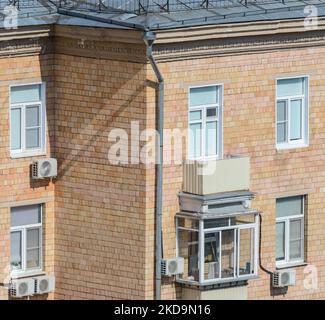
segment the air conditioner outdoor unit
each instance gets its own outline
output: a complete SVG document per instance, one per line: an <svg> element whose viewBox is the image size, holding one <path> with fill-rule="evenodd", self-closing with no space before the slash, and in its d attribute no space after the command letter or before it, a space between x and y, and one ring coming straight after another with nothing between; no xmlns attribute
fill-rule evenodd
<svg viewBox="0 0 325 320"><path fill-rule="evenodd" d="M296 284L296 271L294 270L280 270L274 272L272 281L273 287L281 287L292 286Z"/></svg>
<svg viewBox="0 0 325 320"><path fill-rule="evenodd" d="M55 287L55 277L53 276L42 276L34 278L35 282L35 294L44 294L49 293L54 291Z"/></svg>
<svg viewBox="0 0 325 320"><path fill-rule="evenodd" d="M21 297L30 296L34 294L35 284L35 280L30 278L28 279L18 279L12 280L10 284L9 289L10 296L19 298Z"/></svg>
<svg viewBox="0 0 325 320"><path fill-rule="evenodd" d="M33 162L32 167L32 178L35 179L43 179L55 177L57 176L57 160L53 158L48 158L50 159L44 159Z"/></svg>
<svg viewBox="0 0 325 320"><path fill-rule="evenodd" d="M181 274L184 272L184 258L178 257L179 258L171 259L163 259L161 263L161 271L162 275L169 276L171 276Z"/></svg>

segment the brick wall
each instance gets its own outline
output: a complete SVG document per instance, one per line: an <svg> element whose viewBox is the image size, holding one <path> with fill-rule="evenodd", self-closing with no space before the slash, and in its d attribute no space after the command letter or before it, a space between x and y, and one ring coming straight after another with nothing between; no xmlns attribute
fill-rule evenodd
<svg viewBox="0 0 325 320"><path fill-rule="evenodd" d="M9 85L37 82L41 80L46 82L47 88L47 145L46 156L49 157L53 152L52 147L53 143L54 113L53 104L52 81L53 55L45 55L41 57L35 56L8 58L0 59L0 178L0 283L8 281L10 257L10 207L18 205L37 203L45 203L44 226L43 230L44 234L44 253L43 260L44 270L51 274L54 270L53 259L54 261L54 185L50 182L33 183L30 179L30 165L32 161L43 157L12 159L10 158L9 135ZM8 299L8 294L7 289L0 288L0 299Z"/></svg>
<svg viewBox="0 0 325 320"><path fill-rule="evenodd" d="M109 131L115 128L124 129L130 134L130 120L139 121L140 130L144 128L146 119L145 90L145 67L141 64L78 57L58 54L55 59L56 115L56 156L59 162L59 174L55 189L56 203L55 247L57 253L55 257L55 269L57 280L56 298L65 299L140 299L145 297L144 281L146 272L145 259L146 245L145 194L145 179L146 173L142 165L132 165L114 166L108 160L108 152L111 145L108 141ZM123 148L127 148L128 141L122 138Z"/></svg>
<svg viewBox="0 0 325 320"><path fill-rule="evenodd" d="M275 210L276 198L291 195L308 194L308 211L306 215L306 243L308 264L316 266L318 271L318 290L306 290L303 285L304 275L304 267L297 267L297 285L289 288L287 294L283 295L271 290L269 276L259 269L259 280L249 281L249 299L287 299L317 299L325 297L324 281L325 265L324 247L325 243L323 210L325 206L324 189L325 184L323 147L325 143L324 115L322 108L325 102L324 88L325 82L324 73L325 65L323 47L309 49L295 49L252 54L248 54L160 63L160 68L166 79L166 103L165 128L187 128L188 87L193 85L216 84L224 84L223 123L224 154L238 154L249 155L251 159L251 190L259 194L253 202L253 207L262 211L263 218L262 251L262 264L271 271L275 269ZM308 148L278 151L275 147L275 79L283 76L310 75L309 117L310 129L310 143ZM182 189L182 170L180 165L168 165L164 171L164 257L175 257L175 241L174 216L178 209L177 193ZM175 298L175 284L166 284L163 288L163 297L168 298ZM146 176L153 182L152 172Z"/></svg>
<svg viewBox="0 0 325 320"><path fill-rule="evenodd" d="M46 204L45 235L45 268L48 273L55 271L57 283L55 294L49 297L59 299L103 299L140 298L152 299L154 295L154 239L155 171L153 166L133 165L113 166L108 162L107 153L109 148L108 135L112 128L122 128L130 132L130 119L139 121L140 129L155 128L155 90L146 79L156 81L150 66L137 63L56 54L5 59L0 59L0 174L0 276L6 277L5 269L9 261L10 206L14 203L44 200ZM278 295L273 298L317 299L325 297L324 287L325 269L323 218L324 198L323 148L325 143L324 117L322 112L325 62L323 58L325 49L319 47L312 49L299 49L158 63L166 79L165 110L165 128L187 129L188 86L220 83L224 84L224 153L246 154L252 158L251 190L259 194L252 206L263 212L262 265L273 271L275 267L275 198L283 196L308 193L308 206L306 229L307 262L318 268L319 289L314 292L305 290L302 285L304 267L298 267L298 285L290 288L286 295ZM55 183L31 185L29 177L29 165L33 159L29 158L11 160L9 154L8 85L14 83L29 82L41 78L47 81L48 145L47 156L55 156L59 162L59 175ZM287 151L275 151L275 80L278 76L310 75L310 147ZM175 257L175 235L174 216L179 209L177 196L182 184L182 165L167 165L164 170L164 197L163 240L165 257ZM272 299L268 275L260 270L260 280L250 281L249 294L250 299ZM171 279L163 279L163 298L180 298L180 290ZM0 289L0 299L7 298L7 290ZM122 139L125 149L128 142Z"/></svg>

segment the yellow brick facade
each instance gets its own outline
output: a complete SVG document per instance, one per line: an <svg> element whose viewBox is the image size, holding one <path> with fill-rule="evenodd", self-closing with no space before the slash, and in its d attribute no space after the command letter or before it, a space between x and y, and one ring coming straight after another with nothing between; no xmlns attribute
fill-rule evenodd
<svg viewBox="0 0 325 320"><path fill-rule="evenodd" d="M0 231L0 245L1 249L0 260L0 283L8 283L9 272L10 268L10 208L16 206L34 204L44 204L43 227L43 249L45 253L43 261L43 269L49 274L54 274L54 184L48 181L40 182L33 182L30 178L30 165L35 160L46 156L15 159L10 158L9 117L9 85L33 83L42 81L46 83L47 89L47 114L46 155L48 158L53 154L54 134L54 113L52 77L53 61L53 55L40 56L17 57L0 59L0 82L1 98L0 120L1 124L0 169L1 180L0 185ZM8 290L1 288L0 295L0 299L8 299ZM52 294L48 296L51 298Z"/></svg>
<svg viewBox="0 0 325 320"><path fill-rule="evenodd" d="M113 165L108 162L109 141L108 136L111 129L126 129L130 137L130 121L139 121L140 130L155 127L156 96L153 83L155 79L150 65L140 61L119 60L116 56L96 58L96 51L90 49L85 53L64 53L58 43L56 52L0 59L0 173L0 283L7 278L10 253L10 206L28 203L45 203L44 242L44 272L56 275L56 291L46 299L153 299L155 287L154 275L155 233L155 167L141 164ZM306 290L303 285L305 266L296 268L298 276L297 286L291 287L285 295L270 291L270 277L259 269L259 279L249 282L249 299L325 299L325 243L323 211L325 207L324 193L325 178L323 166L325 138L323 111L325 78L324 46L275 50L263 52L234 54L158 62L165 79L165 129L186 129L188 118L188 86L222 83L224 89L223 106L223 140L224 154L241 154L251 156L251 191L258 193L253 207L263 212L261 264L272 272L275 268L275 199L282 196L308 194L308 210L306 214L306 262L318 268L318 289L314 291ZM9 152L9 85L17 83L29 83L41 80L47 83L47 155L58 159L58 178L52 182L34 183L30 180L29 167L34 158L11 159ZM309 146L305 148L279 151L275 148L275 82L278 77L309 75ZM180 210L177 195L182 188L182 165L166 165L164 169L163 246L164 257L175 258L175 233L174 216ZM165 278L162 285L163 299L181 299L181 290L172 278ZM135 49L144 55L144 45L115 42L109 46ZM0 299L8 299L8 291L0 288ZM182 149L185 158L186 150L185 143ZM126 149L129 141L122 142Z"/></svg>
<svg viewBox="0 0 325 320"><path fill-rule="evenodd" d="M256 192L257 196L253 203L253 207L261 210L263 219L262 234L261 262L264 267L271 271L275 271L275 210L276 198L293 195L308 195L308 205L305 231L306 260L308 264L316 267L318 272L318 290L305 290L303 282L308 274L304 274L305 266L297 267L297 285L289 288L287 294L283 295L275 290L270 291L270 276L259 269L259 280L249 281L249 299L319 299L325 297L324 280L323 276L325 257L323 253L325 238L323 231L324 186L325 182L323 163L324 158L322 148L325 142L324 121L322 106L325 102L322 92L324 86L323 69L325 48L296 49L271 52L180 61L161 63L160 67L166 78L166 128L173 128L181 125L186 129L188 106L188 87L193 85L216 84L224 84L223 109L223 137L224 155L230 154L249 155L251 160L251 191ZM309 147L298 149L277 151L275 145L275 119L276 79L291 76L309 76ZM168 166L164 172L164 251L167 257L175 256L175 245L174 214L179 210L177 195L182 186L182 166ZM164 286L164 298L175 298L174 284Z"/></svg>

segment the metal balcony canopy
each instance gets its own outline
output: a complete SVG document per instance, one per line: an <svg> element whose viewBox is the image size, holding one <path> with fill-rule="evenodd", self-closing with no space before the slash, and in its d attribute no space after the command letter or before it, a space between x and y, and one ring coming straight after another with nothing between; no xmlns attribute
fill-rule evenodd
<svg viewBox="0 0 325 320"><path fill-rule="evenodd" d="M302 18L307 16L306 6L313 5L317 10L318 17L325 16L325 0L0 0L0 10L9 4L15 5L19 10L19 25L32 25L50 23L70 25L108 27L106 28L149 29L154 30L205 25L212 24L239 23L259 21L284 20ZM4 16L0 14L0 26Z"/></svg>
<svg viewBox="0 0 325 320"><path fill-rule="evenodd" d="M170 13L189 12L195 10L200 10L204 9L212 12L218 14L221 9L226 9L231 13L233 8L240 8L242 12L246 9L252 9L248 11L260 11L277 10L280 8L285 8L299 6L304 7L309 4L318 4L322 2L321 0L312 1L308 0L305 1L301 0L53 0L60 6L72 9L95 10L103 12L115 12L132 13L138 15L155 14Z"/></svg>

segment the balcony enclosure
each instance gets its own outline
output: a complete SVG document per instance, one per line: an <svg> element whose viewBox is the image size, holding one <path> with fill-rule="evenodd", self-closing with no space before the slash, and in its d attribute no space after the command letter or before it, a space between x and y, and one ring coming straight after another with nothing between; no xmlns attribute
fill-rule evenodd
<svg viewBox="0 0 325 320"><path fill-rule="evenodd" d="M228 194L212 199L212 197L208 198L193 196L197 202L201 199L201 209L205 208L205 212L201 210L195 212L183 211L176 215L177 245L177 255L184 258L184 273L178 277L177 281L183 283L200 285L209 285L228 282L248 280L257 276L258 258L258 237L259 214L257 211L247 208L249 201L253 196L253 193L246 192L233 195ZM186 208L186 203L192 200L190 195L180 194L181 202L181 207Z"/></svg>

